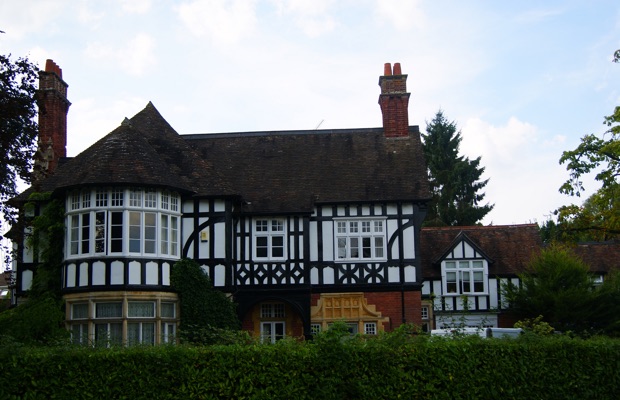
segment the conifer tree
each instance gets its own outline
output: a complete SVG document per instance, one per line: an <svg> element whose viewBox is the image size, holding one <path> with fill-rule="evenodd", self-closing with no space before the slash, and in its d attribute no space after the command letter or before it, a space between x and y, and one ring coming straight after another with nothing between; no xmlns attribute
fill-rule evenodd
<svg viewBox="0 0 620 400"><path fill-rule="evenodd" d="M464 226L477 224L487 214L493 209L494 205L490 204L480 205L486 194L480 191L487 185L489 179L479 180L485 168L480 166L481 157L472 160L459 154L459 148L462 138L455 122L451 122L444 116L443 111L439 110L432 121L427 124L426 133L422 134L424 151L426 159L433 198L430 204L425 224L427 226Z"/></svg>

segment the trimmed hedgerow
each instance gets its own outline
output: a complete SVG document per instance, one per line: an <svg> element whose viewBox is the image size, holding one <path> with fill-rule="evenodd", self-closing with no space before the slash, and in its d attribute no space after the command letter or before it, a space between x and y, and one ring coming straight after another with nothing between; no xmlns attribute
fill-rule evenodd
<svg viewBox="0 0 620 400"><path fill-rule="evenodd" d="M581 340L558 338L535 340L487 340L472 338L461 340L421 340L395 344L395 340L348 340L336 336L305 343L283 341L273 345L240 345L193 347L185 346L140 347L110 349L72 348L0 348L0 399L106 398L123 399L146 398L169 399L189 398L208 399L413 399L555 399L568 398L591 399L615 398L620 385L620 340Z"/></svg>

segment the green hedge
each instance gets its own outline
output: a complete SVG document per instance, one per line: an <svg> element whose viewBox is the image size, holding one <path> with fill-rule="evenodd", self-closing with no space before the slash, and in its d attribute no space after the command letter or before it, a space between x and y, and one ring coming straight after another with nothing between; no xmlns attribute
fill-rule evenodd
<svg viewBox="0 0 620 400"><path fill-rule="evenodd" d="M620 342L612 340L589 340L553 339L529 341L525 340L472 340L425 340L395 344L387 341L325 340L312 343L298 343L287 341L273 345L239 345L200 347L175 346L98 349L74 347L57 348L0 347L0 398L5 399L216 399L549 399L615 399L620 385Z"/></svg>

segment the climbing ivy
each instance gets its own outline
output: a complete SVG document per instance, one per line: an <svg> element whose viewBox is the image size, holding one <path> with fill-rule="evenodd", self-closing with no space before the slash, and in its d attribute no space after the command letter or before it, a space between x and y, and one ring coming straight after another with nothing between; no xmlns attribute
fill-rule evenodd
<svg viewBox="0 0 620 400"><path fill-rule="evenodd" d="M68 337L68 333L63 325L64 315L60 280L63 257L64 235L64 206L62 202L56 199L52 199L50 193L33 193L24 207L25 215L34 215L34 217L28 217L24 216L26 225L32 228L26 238L27 245L31 248L35 258L36 268L31 288L28 292L28 297L26 302L15 308L0 313L0 336L22 343L33 344L48 344Z"/></svg>
<svg viewBox="0 0 620 400"><path fill-rule="evenodd" d="M181 319L179 333L180 341L199 344L228 343L248 340L248 336L236 331L241 327L235 311L235 304L223 293L214 289L209 277L194 260L184 259L174 264L171 274L171 282L173 287L178 293L180 300Z"/></svg>

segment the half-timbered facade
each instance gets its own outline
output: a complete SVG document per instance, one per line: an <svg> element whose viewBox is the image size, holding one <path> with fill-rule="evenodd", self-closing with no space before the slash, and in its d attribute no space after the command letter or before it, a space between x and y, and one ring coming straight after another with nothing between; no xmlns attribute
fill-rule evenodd
<svg viewBox="0 0 620 400"><path fill-rule="evenodd" d="M180 319L179 300L169 280L174 263L184 257L196 260L209 275L215 287L235 299L243 328L269 342L286 336L308 337L337 321L345 321L353 333L376 334L409 322L430 329L451 326L511 327L513 322L506 314L500 286L507 281L518 283L518 275L542 244L537 225L421 228L430 194L419 129L408 124L409 93L399 64L387 64L379 81L382 128L179 135L150 103L139 113L74 158L66 158L66 117L70 104L60 68L50 60L40 75L40 139L36 162L37 181L14 201L22 205L32 192L49 192L65 206L64 260L60 279L67 308L66 323L76 341L110 340L127 343L161 343L173 340ZM22 209L21 223L12 230L17 257L14 265L17 297L26 295L36 273L37 255L27 246L28 220L46 206L42 203L36 209ZM618 244L577 246L577 251L601 278L617 264Z"/></svg>
<svg viewBox="0 0 620 400"><path fill-rule="evenodd" d="M371 334L393 329L404 322L421 323L421 290L420 229L430 195L418 127L408 125L406 78L399 66L385 65L379 102L385 124L382 128L178 135L151 104L73 159L64 158L65 131L57 131L41 119L42 140L39 153L48 157L37 162L46 172L20 199L24 200L32 191L50 192L66 206L65 257L61 279L67 307L67 325L77 341L107 339L132 343L163 343L174 335L179 318L179 300L170 283L170 270L181 257L194 258L210 276L215 287L233 296L244 328L270 342L285 336L307 337L336 321L345 320L354 332ZM64 106L63 110L43 105L42 116L65 119L69 104L61 70L51 61L41 73L41 91ZM36 271L37 259L23 241L17 241L17 292L25 295ZM54 152L44 152L47 143Z"/></svg>

